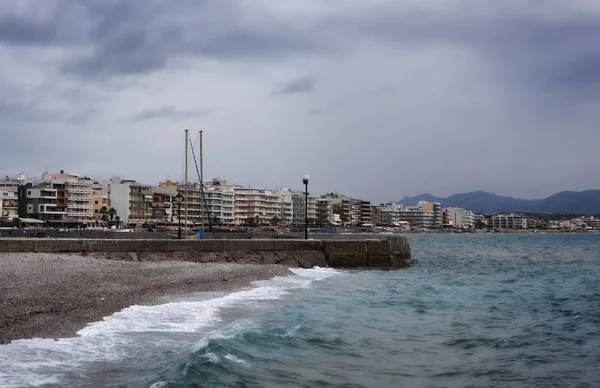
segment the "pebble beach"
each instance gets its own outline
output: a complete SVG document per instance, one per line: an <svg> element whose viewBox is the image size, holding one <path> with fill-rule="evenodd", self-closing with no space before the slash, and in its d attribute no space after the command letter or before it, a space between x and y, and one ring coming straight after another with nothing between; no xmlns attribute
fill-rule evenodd
<svg viewBox="0 0 600 388"><path fill-rule="evenodd" d="M223 263L198 263L175 261L123 261L100 259L67 254L25 253L0 253L0 345L19 339L72 337L88 323L98 321L102 318L132 305L147 304L156 304L166 297L199 292L223 292L248 287L251 282L292 274L285 266Z"/></svg>

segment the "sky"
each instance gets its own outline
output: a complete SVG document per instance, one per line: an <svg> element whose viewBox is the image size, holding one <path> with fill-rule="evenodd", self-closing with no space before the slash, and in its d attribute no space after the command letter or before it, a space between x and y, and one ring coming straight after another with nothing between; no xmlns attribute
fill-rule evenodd
<svg viewBox="0 0 600 388"><path fill-rule="evenodd" d="M203 130L205 178L219 177L233 183L268 188L302 188L302 176L310 175L309 192L338 192L382 203L426 192L440 196L478 190L525 198L542 198L561 190L598 189L600 129L600 2L595 0L206 0L146 1L90 0L0 0L0 175L33 174L63 170L101 179L116 175L150 184L166 179L183 180L184 129L188 129L193 143L198 144L198 131ZM190 163L190 180L196 179L195 167Z"/></svg>

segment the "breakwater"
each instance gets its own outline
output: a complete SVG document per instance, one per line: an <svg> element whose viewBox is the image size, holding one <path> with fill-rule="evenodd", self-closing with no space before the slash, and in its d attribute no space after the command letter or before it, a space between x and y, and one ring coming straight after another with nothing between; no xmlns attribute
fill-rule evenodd
<svg viewBox="0 0 600 388"><path fill-rule="evenodd" d="M77 254L100 258L119 260L142 261L177 260L206 263L211 262L222 262L268 264L280 264L292 267L311 268L317 266L339 268L402 268L410 265L411 259L410 236L393 236L383 240L202 240L150 240L134 239L130 240L86 239L68 239L20 238L0 239L0 252L62 253Z"/></svg>

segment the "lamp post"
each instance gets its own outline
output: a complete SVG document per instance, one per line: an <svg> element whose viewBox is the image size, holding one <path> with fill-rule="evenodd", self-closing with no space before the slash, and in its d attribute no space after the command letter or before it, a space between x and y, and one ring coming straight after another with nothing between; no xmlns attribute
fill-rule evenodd
<svg viewBox="0 0 600 388"><path fill-rule="evenodd" d="M181 203L183 199L182 193L178 192L176 199L178 211L178 239L181 239Z"/></svg>
<svg viewBox="0 0 600 388"><path fill-rule="evenodd" d="M308 239L308 186L309 176L305 175L303 179L303 183L305 186L305 239Z"/></svg>

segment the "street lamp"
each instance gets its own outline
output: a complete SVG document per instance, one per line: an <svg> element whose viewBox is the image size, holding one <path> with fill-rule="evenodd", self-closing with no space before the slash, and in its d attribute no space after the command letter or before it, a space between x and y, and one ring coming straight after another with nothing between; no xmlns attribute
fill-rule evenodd
<svg viewBox="0 0 600 388"><path fill-rule="evenodd" d="M176 197L176 199L178 211L178 239L181 239L181 205L183 198L182 194L179 191Z"/></svg>
<svg viewBox="0 0 600 388"><path fill-rule="evenodd" d="M308 186L309 176L305 175L303 179L303 183L305 186L305 239L308 239Z"/></svg>

